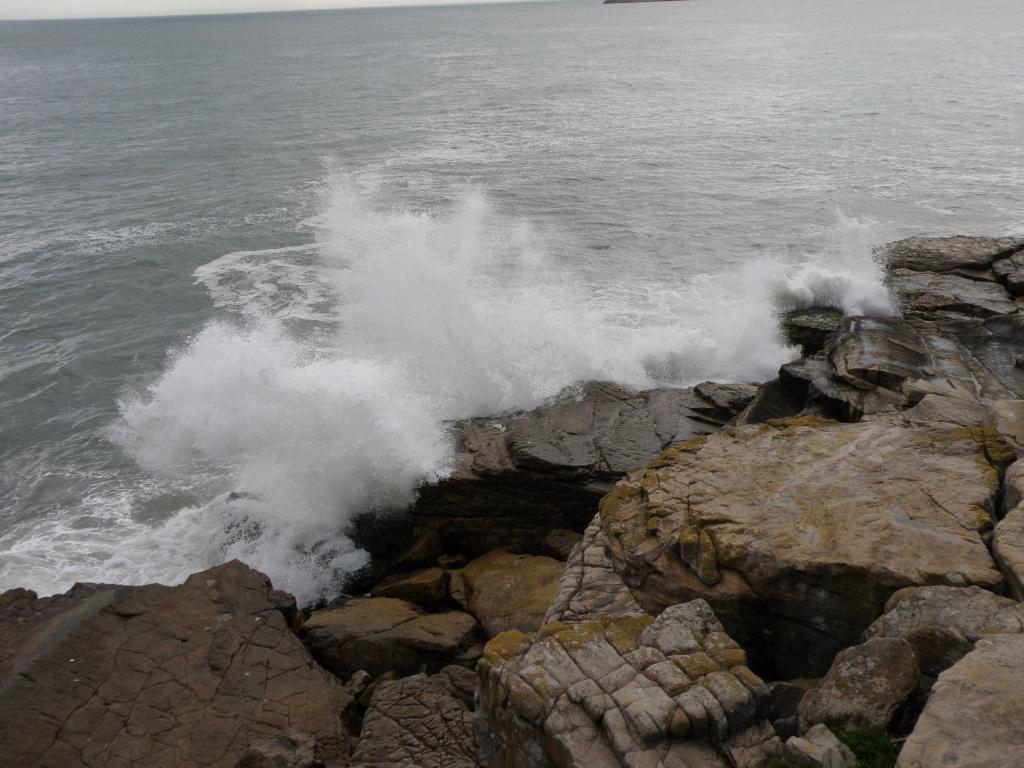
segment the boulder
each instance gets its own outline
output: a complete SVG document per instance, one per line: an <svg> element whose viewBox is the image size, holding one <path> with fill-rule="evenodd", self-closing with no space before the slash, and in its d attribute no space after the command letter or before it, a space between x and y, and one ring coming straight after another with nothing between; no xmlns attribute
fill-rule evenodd
<svg viewBox="0 0 1024 768"><path fill-rule="evenodd" d="M793 768L856 768L856 758L852 751L836 738L826 725L819 724L811 728L802 736L794 736L789 738L784 745L783 754L785 758Z"/></svg>
<svg viewBox="0 0 1024 768"><path fill-rule="evenodd" d="M969 274L983 275L997 261L1007 258L1024 248L1024 238L998 238L967 236L956 236L944 238L913 237L894 242L884 247L881 252L882 261L891 269L903 269L924 272L944 273L964 270Z"/></svg>
<svg viewBox="0 0 1024 768"><path fill-rule="evenodd" d="M805 733L818 724L849 730L872 728L886 730L900 708L916 690L920 676L917 657L909 642L901 638L872 638L863 644L846 649L838 654L831 668L816 688L809 691L802 699L798 708L800 730Z"/></svg>
<svg viewBox="0 0 1024 768"><path fill-rule="evenodd" d="M349 763L350 768L483 768L473 735L473 713L462 697L453 692L452 676L444 674L429 676L421 674L385 683L376 688L370 701L359 740Z"/></svg>
<svg viewBox="0 0 1024 768"><path fill-rule="evenodd" d="M409 573L392 575L373 588L371 593L373 597L384 597L405 600L423 606L428 606L446 598L448 594L449 575L447 571L437 567L432 567Z"/></svg>
<svg viewBox="0 0 1024 768"><path fill-rule="evenodd" d="M822 675L838 651L858 641L862 631L879 615L892 592L908 586L938 584L999 588L1003 580L982 537L991 528L1000 472L990 459L1006 446L992 430L955 427L912 427L879 422L845 424L807 417L739 427L675 446L645 469L631 472L600 505L609 558L639 603L650 613L697 596L708 600L731 632L754 655L756 667L780 678Z"/></svg>
<svg viewBox="0 0 1024 768"><path fill-rule="evenodd" d="M0 597L0 741L3 745L3 764L12 768L75 768L79 766L235 766L252 744L298 727L320 746L324 760L335 760L347 754L349 738L341 714L351 702L337 681L314 662L281 613L288 603L264 575L234 561L192 576L178 587L78 585L62 595L39 599L23 589Z"/></svg>
<svg viewBox="0 0 1024 768"><path fill-rule="evenodd" d="M234 767L236 768L326 768L322 751L314 738L310 735L297 730L290 730L283 733L263 739L251 745L247 751Z"/></svg>
<svg viewBox="0 0 1024 768"><path fill-rule="evenodd" d="M782 316L783 333L789 343L800 347L805 356L813 355L823 349L828 338L839 326L843 318L843 312L830 307L813 307L789 311Z"/></svg>
<svg viewBox="0 0 1024 768"><path fill-rule="evenodd" d="M544 552L544 539L554 528L582 532L592 518L600 498L629 469L646 463L671 444L716 430L736 414L733 408L745 403L743 386L705 385L697 389L657 389L640 392L612 384L593 382L549 405L528 412L500 418L480 419L460 425L454 471L443 482L423 487L409 517L386 528L374 527L356 542L376 555L391 557L390 549L406 529L435 529L442 539L445 551L477 556L496 548L517 548L530 553Z"/></svg>
<svg viewBox="0 0 1024 768"><path fill-rule="evenodd" d="M413 603L398 598L347 598L326 609L313 612L305 624L307 643L314 657L324 667L340 677L346 677L362 669L375 677L390 671L404 675L419 672L422 668L437 669L470 647L475 636L476 622L473 617L460 611L428 613Z"/></svg>
<svg viewBox="0 0 1024 768"><path fill-rule="evenodd" d="M1008 591L1015 600L1024 600L1024 503L1012 509L996 527L992 542L993 556L1007 578Z"/></svg>
<svg viewBox="0 0 1024 768"><path fill-rule="evenodd" d="M915 650L922 672L934 677L955 663L972 649L978 640L991 635L1024 633L1024 605L975 586L968 587L928 586L907 588L894 593L886 604L884 613L867 628L865 638L901 638L907 640Z"/></svg>
<svg viewBox="0 0 1024 768"><path fill-rule="evenodd" d="M1004 634L980 639L974 649L952 667L941 674L913 731L905 742L897 763L898 768L1019 768L1024 750L1024 663L1024 634Z"/></svg>
<svg viewBox="0 0 1024 768"><path fill-rule="evenodd" d="M642 614L608 617L571 626L553 622L530 636L512 630L489 641L478 669L480 676L476 730L482 752L492 765L555 766L670 766L708 768L760 766L782 746L764 717L768 693L766 685L745 666L745 654L725 632L706 603L700 600L668 608L656 618Z"/></svg>
<svg viewBox="0 0 1024 768"><path fill-rule="evenodd" d="M542 624L545 614L555 595L565 564L550 557L514 554L501 550L495 550L476 559L451 574L450 592L453 599L478 620L484 635L488 638L510 629L526 632L535 631Z"/></svg>
<svg viewBox="0 0 1024 768"><path fill-rule="evenodd" d="M545 616L544 622L557 621L564 623L577 623L602 617L638 613L642 610L621 578L614 570L606 552L604 535L599 516L595 517L585 532L581 543L574 549L560 578L555 596Z"/></svg>

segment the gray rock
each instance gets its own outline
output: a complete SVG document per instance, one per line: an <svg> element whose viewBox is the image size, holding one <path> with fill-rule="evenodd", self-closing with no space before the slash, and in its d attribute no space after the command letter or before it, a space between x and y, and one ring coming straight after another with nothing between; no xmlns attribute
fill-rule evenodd
<svg viewBox="0 0 1024 768"><path fill-rule="evenodd" d="M805 695L798 708L800 730L805 733L813 726L819 724L846 729L877 728L886 731L898 710L917 688L920 676L917 657L911 645L903 638L872 638L862 645L850 647L838 654L830 670L817 686Z"/></svg>
<svg viewBox="0 0 1024 768"><path fill-rule="evenodd" d="M999 283L975 280L951 274L941 274L918 272L907 270L894 270L891 274L891 282L899 297L900 304L906 314L931 315L937 312L948 312L980 317L1013 313L1018 310L1018 306L1005 288Z"/></svg>
<svg viewBox="0 0 1024 768"><path fill-rule="evenodd" d="M960 268L982 273L992 267L993 263L1007 257L1024 247L1024 238L997 238L966 236L943 238L912 237L892 243L882 249L881 257L890 269L905 269L924 272L951 272Z"/></svg>
<svg viewBox="0 0 1024 768"><path fill-rule="evenodd" d="M1024 634L993 635L980 640L972 651L952 667L941 674L913 731L905 742L896 768L1019 768L1024 750L1024 675Z"/></svg>
<svg viewBox="0 0 1024 768"><path fill-rule="evenodd" d="M783 751L784 756L794 768L855 768L856 758L852 751L836 738L826 725L819 724L811 728L802 736L793 736L786 741Z"/></svg>
<svg viewBox="0 0 1024 768"><path fill-rule="evenodd" d="M892 595L885 607L885 611L865 632L865 638L904 638L914 649L923 672L933 677L950 667L971 650L979 639L992 635L1024 633L1024 605L981 588L938 586L904 588Z"/></svg>
<svg viewBox="0 0 1024 768"><path fill-rule="evenodd" d="M805 356L813 355L823 349L828 338L839 326L844 314L840 311L829 307L812 307L810 308L793 310L783 315L782 324L784 335L789 343L800 347Z"/></svg>
<svg viewBox="0 0 1024 768"><path fill-rule="evenodd" d="M1010 594L1016 600L1024 600L1024 503L1009 511L997 525L994 532L992 543L993 556L1007 578L1007 582Z"/></svg>

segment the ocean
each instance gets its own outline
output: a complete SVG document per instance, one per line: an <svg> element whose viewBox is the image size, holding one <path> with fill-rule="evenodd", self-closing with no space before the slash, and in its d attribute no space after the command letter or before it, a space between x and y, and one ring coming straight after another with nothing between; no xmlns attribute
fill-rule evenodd
<svg viewBox="0 0 1024 768"><path fill-rule="evenodd" d="M778 335L777 312L824 302L854 313L893 309L872 249L909 234L1024 234L1024 4L1017 0L707 0L610 6L574 1L136 20L0 23L0 590L20 585L48 595L80 581L177 583L196 570L238 556L308 603L332 594L341 575L365 559L343 533L352 514L408 504L419 484L444 477L452 456L451 421L537 405L586 379L606 379L637 387L769 378L793 353Z"/></svg>

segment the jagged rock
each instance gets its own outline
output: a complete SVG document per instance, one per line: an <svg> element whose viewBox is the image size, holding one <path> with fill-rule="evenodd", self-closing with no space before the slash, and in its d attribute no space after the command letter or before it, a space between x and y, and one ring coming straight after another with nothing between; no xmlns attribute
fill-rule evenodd
<svg viewBox="0 0 1024 768"><path fill-rule="evenodd" d="M442 554L442 542L440 534L434 529L428 528L416 531L411 542L405 549L393 557L390 563L390 567L393 571L402 572L413 570L434 562L438 556Z"/></svg>
<svg viewBox="0 0 1024 768"><path fill-rule="evenodd" d="M952 274L923 273L897 269L891 273L891 281L899 297L900 305L906 314L932 315L937 312L959 313L977 317L985 317L1016 312L1018 307L1013 298L999 283L974 280Z"/></svg>
<svg viewBox="0 0 1024 768"><path fill-rule="evenodd" d="M805 732L818 723L848 730L867 728L886 730L898 710L917 688L920 676L917 657L910 643L901 638L872 638L863 644L846 649L838 654L831 668L818 685L804 696L798 708L800 731Z"/></svg>
<svg viewBox="0 0 1024 768"><path fill-rule="evenodd" d="M966 236L944 238L913 237L894 242L882 249L882 258L889 268L940 273L966 269L969 274L983 274L997 261L1003 259L1024 248L1024 238L997 238Z"/></svg>
<svg viewBox="0 0 1024 768"><path fill-rule="evenodd" d="M928 586L903 589L892 595L885 607L885 612L865 630L865 638L904 638L914 649L924 673L934 677L968 653L979 639L990 635L1024 633L1024 605L975 586L968 587Z"/></svg>
<svg viewBox="0 0 1024 768"><path fill-rule="evenodd" d="M808 383L801 368L794 377L789 370L790 366L782 366L779 377L760 386L754 398L735 420L736 425L758 424L782 418L792 417L800 414L808 408L808 398L809 390Z"/></svg>
<svg viewBox="0 0 1024 768"><path fill-rule="evenodd" d="M248 750L238 762L234 768L326 768L322 751L314 738L308 734L295 729L263 739L251 745Z"/></svg>
<svg viewBox="0 0 1024 768"><path fill-rule="evenodd" d="M1024 296L1024 251L1018 251L1017 253L994 262L992 266L993 273L1006 287L1013 296Z"/></svg>
<svg viewBox="0 0 1024 768"><path fill-rule="evenodd" d="M802 736L793 736L786 741L783 752L784 756L794 768L855 768L856 758L852 751L836 738L826 725L820 724L811 728Z"/></svg>
<svg viewBox="0 0 1024 768"><path fill-rule="evenodd" d="M573 551L559 582L555 596L546 614L544 622L556 621L571 623L596 619L601 617L643 612L621 577L614 570L605 550L605 540L599 516L595 516L585 532L582 541Z"/></svg>
<svg viewBox="0 0 1024 768"><path fill-rule="evenodd" d="M1004 514L1024 502L1024 460L1019 460L1007 468L1004 478L1003 489L1002 510Z"/></svg>
<svg viewBox="0 0 1024 768"><path fill-rule="evenodd" d="M1024 750L1024 671L1024 634L993 635L979 640L975 648L955 665L941 674L917 723L904 745L896 768L1019 768Z"/></svg>
<svg viewBox="0 0 1024 768"><path fill-rule="evenodd" d="M843 318L843 312L829 307L812 307L810 308L793 310L784 314L782 320L784 335L789 343L800 347L805 356L813 355L823 349L827 339L839 326Z"/></svg>
<svg viewBox="0 0 1024 768"><path fill-rule="evenodd" d="M437 567L433 567L405 574L397 574L389 577L375 587L371 593L373 597L382 597L395 598L426 606L444 599L448 593L449 575L447 571Z"/></svg>
<svg viewBox="0 0 1024 768"><path fill-rule="evenodd" d="M822 674L840 649L856 642L895 590L908 586L932 584L997 588L1003 581L981 535L990 528L999 474L990 459L1006 446L992 430L942 427L911 427L876 422L844 424L812 418L738 427L676 446L643 470L633 471L601 504L601 518L610 558L640 604L650 612L697 596L709 600L732 634L755 655L755 665L783 678Z"/></svg>
<svg viewBox="0 0 1024 768"><path fill-rule="evenodd" d="M75 768L79 766L234 766L253 742L298 727L318 742L327 761L347 754L348 736L340 715L350 702L337 680L314 663L276 605L282 602L265 576L235 561L194 575L178 587L77 585L65 594L39 599L23 589L0 597L0 740L3 764L12 768Z"/></svg>
<svg viewBox="0 0 1024 768"><path fill-rule="evenodd" d="M543 540L553 528L582 531L593 516L600 498L627 469L644 464L670 444L715 430L734 415L728 404L743 401L739 389L729 392L722 385L707 385L708 400L691 389L658 389L639 392L608 383L589 383L583 387L581 397L505 418L473 421L461 427L454 471L444 482L422 488L410 518L418 527L438 530L446 551L478 556L493 549L517 547L526 552L544 552ZM369 537L357 542L372 552L385 549L399 532L390 529L381 537Z"/></svg>
<svg viewBox="0 0 1024 768"><path fill-rule="evenodd" d="M362 732L351 759L350 768L482 768L473 733L473 715L462 698L452 693L450 677L440 674L429 677L421 674L381 684L374 692L365 718Z"/></svg>
<svg viewBox="0 0 1024 768"><path fill-rule="evenodd" d="M765 684L745 666L745 654L725 632L706 603L700 600L667 608L658 618L642 614L610 617L571 626L554 622L532 636L513 631L495 637L486 647L478 671L480 675L476 729L482 752L492 765L553 766L665 766L669 768L723 768L730 763L740 767L761 765L782 746L765 719L768 692Z"/></svg>
<svg viewBox="0 0 1024 768"><path fill-rule="evenodd" d="M564 563L545 556L518 555L501 550L495 550L470 562L463 568L451 573L450 593L453 599L478 620L485 636L490 637L510 629L531 632L540 627L547 609L555 595L559 580L565 567Z"/></svg>
<svg viewBox="0 0 1024 768"><path fill-rule="evenodd" d="M746 408L756 395L758 390L758 384L736 383L704 382L694 387L694 393L709 405L704 405L699 402L691 407L694 411L712 419L714 423L724 424Z"/></svg>
<svg viewBox="0 0 1024 768"><path fill-rule="evenodd" d="M1007 578L1007 583L1010 594L1018 601L1024 600L1024 504L1013 508L996 527L992 542L993 556Z"/></svg>
<svg viewBox="0 0 1024 768"><path fill-rule="evenodd" d="M566 562L571 555L573 550L582 539L582 534L572 531L561 529L555 529L546 536L543 541L544 551L543 553Z"/></svg>
<svg viewBox="0 0 1024 768"><path fill-rule="evenodd" d="M413 603L393 598L350 598L324 610L314 611L306 622L307 642L313 655L319 663L340 677L345 677L362 669L376 677L390 670L406 675L418 672L423 666L436 669L472 645L476 623L474 617L459 611L427 613Z"/></svg>
<svg viewBox="0 0 1024 768"><path fill-rule="evenodd" d="M1024 400L1016 399L1012 400L1001 400L992 404L989 410L991 415L991 425L998 432L1020 453L1024 455Z"/></svg>

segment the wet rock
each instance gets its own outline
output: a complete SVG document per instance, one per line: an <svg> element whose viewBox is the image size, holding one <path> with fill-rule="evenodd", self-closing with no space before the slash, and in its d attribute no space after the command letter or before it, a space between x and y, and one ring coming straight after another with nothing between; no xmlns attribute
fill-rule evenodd
<svg viewBox="0 0 1024 768"><path fill-rule="evenodd" d="M972 651L952 667L941 674L915 727L905 743L898 759L897 768L1017 768L1024 750L1024 698L1019 694L1024 688L1024 634L990 636L980 640Z"/></svg>
<svg viewBox="0 0 1024 768"><path fill-rule="evenodd" d="M783 315L782 324L785 337L790 344L800 347L805 356L813 355L823 349L828 338L839 326L844 314L840 311L829 307L811 307L811 308L792 310Z"/></svg>
<svg viewBox="0 0 1024 768"><path fill-rule="evenodd" d="M714 423L723 425L746 408L757 394L758 388L757 384L739 383L702 382L694 387L694 393L708 405L697 403L691 406L692 410L712 419Z"/></svg>
<svg viewBox="0 0 1024 768"><path fill-rule="evenodd" d="M417 673L423 667L437 669L472 645L476 624L475 618L460 611L427 613L411 602L390 598L349 598L330 608L313 612L305 624L307 645L319 663L340 677L346 677L362 669L375 677L389 671L405 674Z"/></svg>
<svg viewBox="0 0 1024 768"><path fill-rule="evenodd" d="M1024 238L997 238L966 236L944 238L912 237L892 243L882 249L881 256L889 268L941 273L965 270L973 274L982 274L996 262L1005 258L1024 248Z"/></svg>
<svg viewBox="0 0 1024 768"><path fill-rule="evenodd" d="M560 766L565 765L658 765L700 768L761 765L782 746L764 717L768 693L765 684L745 666L745 654L727 634L703 600L671 606L657 618L640 614L605 618L572 626L551 623L529 637L518 632L503 633L488 643L479 668L480 682L476 728L481 749L492 765Z"/></svg>
<svg viewBox="0 0 1024 768"><path fill-rule="evenodd" d="M435 529L427 528L415 532L412 540L406 548L393 557L390 563L391 571L402 572L413 570L432 563L442 554L442 543L440 535Z"/></svg>
<svg viewBox="0 0 1024 768"><path fill-rule="evenodd" d="M989 458L1002 443L992 430L942 427L911 427L881 423L846 424L811 418L732 428L677 446L644 469L633 472L601 504L601 520L611 561L638 601L649 612L696 597L707 598L733 635L755 655L755 665L781 678L822 674L840 649L856 642L897 588L928 584L998 588L1003 580L981 536L990 526L1000 474Z"/></svg>
<svg viewBox="0 0 1024 768"><path fill-rule="evenodd" d="M40 599L22 590L0 597L0 741L3 745L3 765L18 768L96 766L235 766L252 744L297 727L318 743L326 761L346 755L349 737L340 715L351 702L336 680L315 664L277 606L283 602L263 575L235 561L194 575L178 587L78 585L63 595Z"/></svg>
<svg viewBox="0 0 1024 768"><path fill-rule="evenodd" d="M802 736L793 736L786 741L783 751L784 758L795 768L855 768L856 758L852 751L836 738L829 728L820 724L811 728Z"/></svg>
<svg viewBox="0 0 1024 768"><path fill-rule="evenodd" d="M1004 285L1013 296L1024 296L1024 251L1019 251L1012 255L994 262L992 266L993 273Z"/></svg>
<svg viewBox="0 0 1024 768"><path fill-rule="evenodd" d="M554 529L582 531L593 516L599 499L627 469L644 464L670 444L718 429L733 414L728 403L742 401L742 394L708 386L708 400L691 389L659 389L639 392L608 383L588 383L578 397L510 417L476 421L462 425L455 470L447 480L422 488L410 519L419 527L437 530L447 552L477 556L497 548L515 548L536 554L544 551L544 538ZM370 538L358 542L374 553L391 542Z"/></svg>
<svg viewBox="0 0 1024 768"><path fill-rule="evenodd" d="M971 650L979 639L996 634L1024 634L1024 605L977 587L926 586L903 589L895 593L886 604L885 612L865 630L865 638L904 638L914 649L923 672L933 677L950 667Z"/></svg>
<svg viewBox="0 0 1024 768"><path fill-rule="evenodd" d="M902 638L872 638L863 644L846 649L838 654L831 668L818 685L804 696L798 708L800 730L805 733L814 725L821 724L847 730L874 728L886 730L899 709L916 689L920 676L916 654L910 644Z"/></svg>
<svg viewBox="0 0 1024 768"><path fill-rule="evenodd" d="M470 562L463 568L452 572L450 590L452 598L477 619L485 636L490 637L510 629L528 632L539 628L554 595L566 564L545 556L518 555L501 550L495 550Z"/></svg>
<svg viewBox="0 0 1024 768"><path fill-rule="evenodd" d="M891 281L899 297L900 304L905 314L932 315L937 312L958 313L978 317L985 317L1017 312L1018 306L1007 290L999 283L974 280L952 274L937 274L914 272L907 270L894 270L891 274Z"/></svg>
<svg viewBox="0 0 1024 768"><path fill-rule="evenodd" d="M323 753L316 741L311 735L297 730L290 730L284 733L269 737L252 744L234 768L326 768Z"/></svg>
<svg viewBox="0 0 1024 768"><path fill-rule="evenodd" d="M599 517L595 517L585 532L581 543L574 549L560 578L555 596L546 614L544 622L559 621L565 623L574 623L596 619L602 617L638 613L642 610L621 578L614 570L605 550L605 540Z"/></svg>
<svg viewBox="0 0 1024 768"><path fill-rule="evenodd" d="M448 593L449 575L447 571L437 567L432 567L409 573L390 576L375 587L371 593L373 597L384 597L405 600L423 606L428 606L446 598Z"/></svg>
<svg viewBox="0 0 1024 768"><path fill-rule="evenodd" d="M473 715L462 698L452 693L450 676L442 675L427 676L421 674L381 684L373 693L360 737L349 764L353 768L482 768L473 733Z"/></svg>

